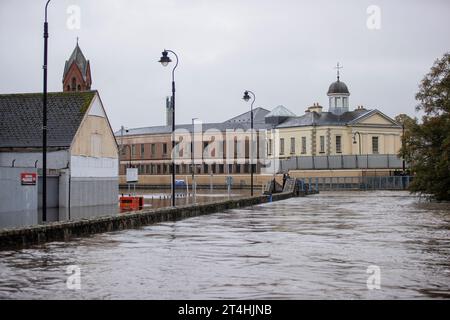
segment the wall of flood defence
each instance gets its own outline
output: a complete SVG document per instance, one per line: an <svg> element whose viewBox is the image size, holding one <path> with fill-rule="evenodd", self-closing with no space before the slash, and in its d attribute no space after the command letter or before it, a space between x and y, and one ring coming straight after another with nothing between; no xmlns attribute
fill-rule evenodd
<svg viewBox="0 0 450 320"><path fill-rule="evenodd" d="M87 177L70 177L70 206L74 207L93 206L117 204L119 189L118 178L101 178L97 177L93 178Z"/></svg>
<svg viewBox="0 0 450 320"><path fill-rule="evenodd" d="M134 228L165 221L174 221L186 218L214 213L237 208L255 205L271 201L277 201L286 199L292 197L293 193L282 193L271 196L259 196L228 200L211 203L181 206L175 208L171 207L156 209L150 209L118 215L98 217L76 221L58 222L25 228L6 230L0 231L0 249L23 247L35 244L40 244L53 241L67 241L73 238L98 233Z"/></svg>
<svg viewBox="0 0 450 320"><path fill-rule="evenodd" d="M21 173L37 173L37 168L28 168L4 167L0 167L0 213L9 213L21 211L28 211L37 210L38 206L38 187L37 183L34 185L22 185L21 180Z"/></svg>

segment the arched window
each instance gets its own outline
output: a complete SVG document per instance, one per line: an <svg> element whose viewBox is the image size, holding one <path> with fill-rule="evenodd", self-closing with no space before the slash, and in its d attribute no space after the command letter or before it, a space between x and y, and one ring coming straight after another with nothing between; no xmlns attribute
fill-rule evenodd
<svg viewBox="0 0 450 320"><path fill-rule="evenodd" d="M70 91L70 85L67 85L66 91Z"/></svg>
<svg viewBox="0 0 450 320"><path fill-rule="evenodd" d="M78 85L77 90L80 91L81 91L81 85Z"/></svg>
<svg viewBox="0 0 450 320"><path fill-rule="evenodd" d="M72 91L75 91L76 89L76 79L74 76L72 79L72 83L71 87Z"/></svg>

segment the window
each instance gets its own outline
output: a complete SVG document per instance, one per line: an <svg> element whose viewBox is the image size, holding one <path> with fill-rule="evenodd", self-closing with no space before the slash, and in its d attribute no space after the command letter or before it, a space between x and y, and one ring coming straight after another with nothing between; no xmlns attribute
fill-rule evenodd
<svg viewBox="0 0 450 320"><path fill-rule="evenodd" d="M99 134L92 134L91 137L91 155L94 157L100 157L101 155L101 148L102 142L101 135Z"/></svg>
<svg viewBox="0 0 450 320"><path fill-rule="evenodd" d="M141 144L141 158L144 158L145 150L145 145L143 144Z"/></svg>
<svg viewBox="0 0 450 320"><path fill-rule="evenodd" d="M71 90L74 91L76 90L76 78L74 78L76 77L72 78Z"/></svg>
<svg viewBox="0 0 450 320"><path fill-rule="evenodd" d="M325 136L320 136L320 153L325 153Z"/></svg>
<svg viewBox="0 0 450 320"><path fill-rule="evenodd" d="M136 145L132 144L134 145L131 145L131 156L135 156L136 154Z"/></svg>
<svg viewBox="0 0 450 320"><path fill-rule="evenodd" d="M348 98L347 97L343 97L343 107L348 107Z"/></svg>
<svg viewBox="0 0 450 320"><path fill-rule="evenodd" d="M336 97L335 102L335 107L341 107L341 98L340 97Z"/></svg>
<svg viewBox="0 0 450 320"><path fill-rule="evenodd" d="M81 85L78 85L77 90L80 91L81 91Z"/></svg>
<svg viewBox="0 0 450 320"><path fill-rule="evenodd" d="M301 141L302 145L301 148L301 152L302 154L306 154L306 137L302 137Z"/></svg>
<svg viewBox="0 0 450 320"><path fill-rule="evenodd" d="M280 138L280 155L284 155L284 138Z"/></svg>
<svg viewBox="0 0 450 320"><path fill-rule="evenodd" d="M156 153L156 144L152 143L151 146L151 157L154 157Z"/></svg>
<svg viewBox="0 0 450 320"><path fill-rule="evenodd" d="M342 136L338 135L336 137L336 153L342 153L342 144L341 137Z"/></svg>
<svg viewBox="0 0 450 320"><path fill-rule="evenodd" d="M167 143L163 143L162 148L163 146L163 155L167 155Z"/></svg>
<svg viewBox="0 0 450 320"><path fill-rule="evenodd" d="M293 137L291 137L290 142L290 152L291 154L295 154L295 138Z"/></svg>
<svg viewBox="0 0 450 320"><path fill-rule="evenodd" d="M374 154L378 154L379 152L379 138L378 136L374 136L373 138L372 136L372 153Z"/></svg>
<svg viewBox="0 0 450 320"><path fill-rule="evenodd" d="M272 139L269 139L268 142L268 155L271 155L272 153L272 148L273 146Z"/></svg>
<svg viewBox="0 0 450 320"><path fill-rule="evenodd" d="M152 173L150 171L150 164L149 166L147 163L145 172L148 174Z"/></svg>

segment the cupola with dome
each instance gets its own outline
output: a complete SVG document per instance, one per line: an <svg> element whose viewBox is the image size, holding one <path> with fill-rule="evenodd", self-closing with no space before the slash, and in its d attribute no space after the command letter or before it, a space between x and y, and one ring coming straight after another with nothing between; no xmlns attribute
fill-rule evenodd
<svg viewBox="0 0 450 320"><path fill-rule="evenodd" d="M345 112L349 112L349 99L350 93L347 86L344 82L340 81L340 75L339 71L342 67L338 63L336 68L337 70L337 81L333 82L329 87L327 94L329 98L329 112L339 115Z"/></svg>

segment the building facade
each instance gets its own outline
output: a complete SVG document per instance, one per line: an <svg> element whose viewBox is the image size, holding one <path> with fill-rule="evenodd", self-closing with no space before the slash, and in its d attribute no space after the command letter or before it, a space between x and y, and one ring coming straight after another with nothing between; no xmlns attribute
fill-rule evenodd
<svg viewBox="0 0 450 320"><path fill-rule="evenodd" d="M191 146L184 147L185 152L174 152L177 163L175 172L181 176L192 174L192 166L197 175L245 175L250 173L250 163L254 164L254 171L258 176L271 175L297 169L302 166L283 166L284 162L296 159L297 163L303 159L307 162L326 159L328 163L331 157L342 157L342 169L364 169L357 157L366 157L367 169L372 158L376 160L372 167L383 169L398 168L400 161L397 157L401 144L402 127L391 118L377 109L366 109L360 105L351 111L350 104L350 91L338 74L337 80L330 85L327 94L328 107L326 111L318 102L306 109L303 115L297 115L283 106L276 106L272 111L262 108L254 109L254 147L250 149L250 111L220 123L204 123L200 132L191 125L177 125L176 144L178 149L183 139L189 142L195 137L194 150L195 166L192 165ZM127 167L136 166L144 181L167 181L163 179L147 179L146 176L164 176L170 174L171 154L171 128L169 119L166 126L147 127L116 132L116 138L121 148L121 158L120 175L124 175ZM356 156L352 165L346 165L349 156ZM332 169L337 167L329 166L320 166L320 169ZM377 157L388 161L387 165L382 161L378 161ZM181 137L180 131L185 131L185 136ZM170 102L167 102L166 109L170 107Z"/></svg>
<svg viewBox="0 0 450 320"><path fill-rule="evenodd" d="M83 92L48 93L47 167L48 183L48 207L61 208L106 205L117 205L118 183L118 147L101 100L97 91L87 91ZM2 116L0 122L0 213L27 210L36 210L41 207L41 197L37 195L42 192L41 176L42 170L42 93L32 93L28 94L12 94L0 95L0 112ZM36 174L37 180L34 187L27 185L20 186L21 175L17 173Z"/></svg>

